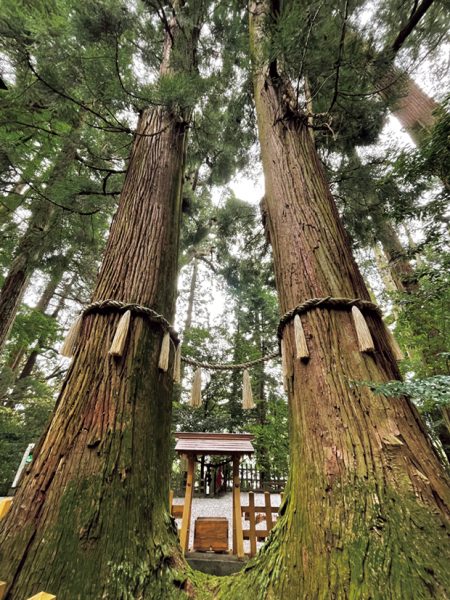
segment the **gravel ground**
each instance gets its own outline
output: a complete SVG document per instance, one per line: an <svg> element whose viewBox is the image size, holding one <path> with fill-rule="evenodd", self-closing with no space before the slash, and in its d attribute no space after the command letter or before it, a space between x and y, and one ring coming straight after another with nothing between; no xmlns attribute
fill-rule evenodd
<svg viewBox="0 0 450 600"><path fill-rule="evenodd" d="M229 547L232 548L232 494L228 493L222 497L206 498L193 498L189 548L193 549L194 526L196 518L200 516L205 517L227 517L229 525ZM255 506L264 506L264 494L260 493L255 493ZM279 494L271 494L271 502L272 506L279 506L281 502L281 498ZM248 493L241 492L241 505L248 505ZM265 520L256 524L256 529L266 529L266 524ZM246 553L250 551L250 544L249 540L244 540L244 550ZM184 498L174 498L174 504L183 504ZM242 519L243 528L247 529L250 524ZM181 519L177 519L177 524L180 529L181 526ZM257 547L258 549L264 544L258 541ZM276 514L273 514L273 518L276 519Z"/></svg>

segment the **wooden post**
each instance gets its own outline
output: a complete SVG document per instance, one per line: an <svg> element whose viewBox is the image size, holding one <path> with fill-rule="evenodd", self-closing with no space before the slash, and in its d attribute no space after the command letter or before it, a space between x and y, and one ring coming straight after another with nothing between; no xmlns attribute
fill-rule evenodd
<svg viewBox="0 0 450 600"><path fill-rule="evenodd" d="M174 492L171 488L169 491L169 514L173 514L172 508L173 502Z"/></svg>
<svg viewBox="0 0 450 600"><path fill-rule="evenodd" d="M232 491L232 538L233 540L232 545L233 551L233 555L237 555L237 541L236 537L235 516L235 499L234 486L233 484ZM234 469L234 464L233 467Z"/></svg>
<svg viewBox="0 0 450 600"><path fill-rule="evenodd" d="M271 506L271 497L270 492L266 492L264 493L265 499L265 506L267 529L269 533L273 527L272 513Z"/></svg>
<svg viewBox="0 0 450 600"><path fill-rule="evenodd" d="M181 546L184 553L188 552L189 542L189 535L191 515L192 502L194 482L194 475L195 457L193 454L189 454L188 459L188 466L186 487L183 512L180 540Z"/></svg>
<svg viewBox="0 0 450 600"><path fill-rule="evenodd" d="M237 554L238 558L243 558L244 556L243 534L242 529L241 506L240 497L240 489L239 466L240 456L233 456L233 533L234 531L233 539L236 538L236 545L232 550Z"/></svg>
<svg viewBox="0 0 450 600"><path fill-rule="evenodd" d="M250 535L250 556L255 556L257 551L256 524L255 515L255 507L254 492L249 492L249 511Z"/></svg>
<svg viewBox="0 0 450 600"><path fill-rule="evenodd" d="M0 600L4 600L3 599L5 596L7 588L7 583L3 581L0 581Z"/></svg>

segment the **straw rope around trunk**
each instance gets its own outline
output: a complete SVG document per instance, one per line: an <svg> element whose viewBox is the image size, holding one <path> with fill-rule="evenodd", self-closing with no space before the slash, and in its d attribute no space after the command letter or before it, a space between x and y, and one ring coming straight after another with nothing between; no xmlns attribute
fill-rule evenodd
<svg viewBox="0 0 450 600"><path fill-rule="evenodd" d="M61 352L64 356L72 356L76 349L82 324L83 317L90 314L116 312L122 315L109 353L118 358L124 353L129 329L131 325L131 316L139 316L159 325L163 332L159 368L164 371L169 370L170 340L175 345L175 353L172 374L176 383L180 383L180 365L181 361L198 369L194 382L195 391L193 403L197 407L201 402L199 392L201 385L201 369L221 371L236 370L245 370L259 364L282 356L283 364L283 378L286 379L283 334L284 328L293 319L297 358L306 361L310 356L300 317L310 311L318 309L346 310L352 313L359 349L363 352L373 352L374 346L363 312L372 312L382 319L382 313L377 305L367 300L346 298L337 298L329 296L322 298L314 298L306 300L284 314L280 319L277 330L279 349L261 357L239 363L212 363L182 356L180 339L175 329L165 317L152 309L138 304L109 300L94 302L85 307L72 326L62 347ZM385 324L395 359L400 360L400 351L391 332ZM244 376L246 390L245 395L247 408L252 405L249 376L247 371Z"/></svg>
<svg viewBox="0 0 450 600"><path fill-rule="evenodd" d="M367 300L335 297L328 296L323 298L314 298L306 300L287 312L280 318L277 330L277 336L281 344L284 327L297 315L301 315L316 309L330 309L351 311L352 307L356 306L361 312L372 312L382 318L382 312L377 305ZM105 300L92 303L85 307L73 325L77 337L80 330L82 318L87 315L97 313L118 312L122 314L128 311L135 315L148 318L150 321L160 325L164 332L168 331L171 339L177 348L180 342L177 332L166 318L152 309L135 303L126 303L114 300ZM181 357L182 361L192 366L199 366L211 370L221 370L244 369L281 356L281 351L279 350L253 360L235 364L227 363L211 363L204 361L197 361L191 358ZM74 341L72 336L70 341L73 346Z"/></svg>
<svg viewBox="0 0 450 600"><path fill-rule="evenodd" d="M315 298L309 299L303 302L284 314L280 319L277 331L278 340L281 340L285 326L297 315L301 315L315 309L330 309L351 311L352 307L355 306L362 312L373 312L382 319L382 313L380 308L375 304L367 300L333 297L329 296L322 298Z"/></svg>

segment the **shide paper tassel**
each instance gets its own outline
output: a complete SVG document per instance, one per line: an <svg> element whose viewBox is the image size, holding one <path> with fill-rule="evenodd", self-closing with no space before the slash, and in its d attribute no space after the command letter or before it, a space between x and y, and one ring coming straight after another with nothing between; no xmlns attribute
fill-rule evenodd
<svg viewBox="0 0 450 600"><path fill-rule="evenodd" d="M309 352L301 320L299 315L295 315L294 320L294 328L296 348L296 353L297 359L304 360L309 358Z"/></svg>
<svg viewBox="0 0 450 600"><path fill-rule="evenodd" d="M166 331L163 336L158 366L161 371L167 372L169 365L170 343L170 335L168 331Z"/></svg>
<svg viewBox="0 0 450 600"><path fill-rule="evenodd" d="M190 403L189 401L190 406L196 408L202 405L201 390L201 369L202 368L198 367L194 374L193 382L191 392Z"/></svg>
<svg viewBox="0 0 450 600"><path fill-rule="evenodd" d="M63 344L60 350L60 354L65 357L71 358L74 355L77 345L83 319L83 314L80 314L71 326Z"/></svg>
<svg viewBox="0 0 450 600"><path fill-rule="evenodd" d="M174 361L173 372L173 379L174 383L179 384L181 383L181 342L179 342L176 348Z"/></svg>
<svg viewBox="0 0 450 600"><path fill-rule="evenodd" d="M374 343L365 319L360 310L356 306L352 306L352 314L357 337L359 349L362 352L369 352L374 351Z"/></svg>
<svg viewBox="0 0 450 600"><path fill-rule="evenodd" d="M288 372L287 361L285 345L283 338L281 341L281 352L282 370L283 384L285 392L289 391L288 390Z"/></svg>
<svg viewBox="0 0 450 600"><path fill-rule="evenodd" d="M242 405L243 409L248 410L256 408L256 406L253 400L253 396L252 392L250 376L248 371L246 368L243 372L243 380L242 401Z"/></svg>
<svg viewBox="0 0 450 600"><path fill-rule="evenodd" d="M128 309L122 316L119 321L115 335L113 341L109 350L109 354L115 357L121 357L123 354L128 335L131 317L131 313Z"/></svg>
<svg viewBox="0 0 450 600"><path fill-rule="evenodd" d="M394 356L397 361L400 361L404 359L404 356L400 347L398 343L395 338L394 334L386 324L384 324L391 348L392 352Z"/></svg>

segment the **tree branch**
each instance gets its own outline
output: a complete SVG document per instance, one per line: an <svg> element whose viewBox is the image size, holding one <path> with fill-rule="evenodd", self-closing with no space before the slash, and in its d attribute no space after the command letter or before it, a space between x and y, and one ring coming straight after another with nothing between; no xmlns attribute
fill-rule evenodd
<svg viewBox="0 0 450 600"><path fill-rule="evenodd" d="M27 52L27 62L30 69L37 79L52 91L63 98L75 104L84 110L97 117L107 125L110 131L119 131L128 133L132 133L132 130L121 123L114 117L118 125L116 125L107 120L105 117L82 102L60 90L56 88L42 77L36 70L32 63L30 55Z"/></svg>
<svg viewBox="0 0 450 600"><path fill-rule="evenodd" d="M63 210L71 213L78 214L83 216L87 216L92 215L98 213L100 209L89 211L80 211L60 204L51 199L46 195L39 190L34 184L30 182L25 182L29 187L43 199L47 201L51 204Z"/></svg>
<svg viewBox="0 0 450 600"><path fill-rule="evenodd" d="M418 23L425 14L432 4L433 4L434 0L423 0L421 4L413 11L408 21L399 33L393 43L391 47L394 55L399 51L409 36L413 31Z"/></svg>
<svg viewBox="0 0 450 600"><path fill-rule="evenodd" d="M104 172L111 174L123 174L127 172L127 169L122 169L118 170L105 167L100 167L93 165L89 163L81 156L77 153L75 158L85 166L93 170Z"/></svg>
<svg viewBox="0 0 450 600"><path fill-rule="evenodd" d="M334 92L332 100L327 112L330 113L336 101L338 96L338 92L340 73L341 64L347 25L348 18L349 0L346 0L344 12L344 17L339 44L338 57L335 65L336 71L335 83L334 88Z"/></svg>

